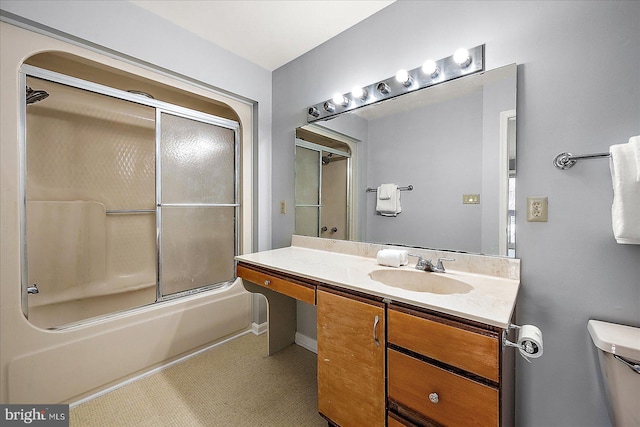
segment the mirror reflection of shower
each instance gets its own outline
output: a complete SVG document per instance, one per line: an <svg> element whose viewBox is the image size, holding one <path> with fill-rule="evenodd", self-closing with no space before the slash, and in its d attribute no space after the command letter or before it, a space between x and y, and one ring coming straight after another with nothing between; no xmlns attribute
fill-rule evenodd
<svg viewBox="0 0 640 427"><path fill-rule="evenodd" d="M43 90L34 90L30 87L26 85L26 103L27 105L35 103L43 100L47 98L50 94Z"/></svg>
<svg viewBox="0 0 640 427"><path fill-rule="evenodd" d="M334 239L347 239L349 235L349 200L348 202L351 150L347 144L331 137L299 127L296 131L295 178L295 210L296 220L295 234L300 235L318 237L328 237Z"/></svg>

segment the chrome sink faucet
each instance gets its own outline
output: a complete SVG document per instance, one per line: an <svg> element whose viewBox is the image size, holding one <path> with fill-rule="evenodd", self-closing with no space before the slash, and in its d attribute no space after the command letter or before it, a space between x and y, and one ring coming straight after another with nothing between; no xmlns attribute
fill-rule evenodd
<svg viewBox="0 0 640 427"><path fill-rule="evenodd" d="M424 259L421 255L415 254L407 254L410 256L418 258L415 268L422 271L429 272L445 273L445 269L442 261L455 261L455 259L451 258L442 257L438 259L436 265L434 266L431 260Z"/></svg>

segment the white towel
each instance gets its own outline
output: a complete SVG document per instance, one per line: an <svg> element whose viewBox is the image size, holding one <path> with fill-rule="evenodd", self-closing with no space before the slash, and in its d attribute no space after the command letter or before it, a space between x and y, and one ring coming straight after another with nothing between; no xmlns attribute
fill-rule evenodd
<svg viewBox="0 0 640 427"><path fill-rule="evenodd" d="M632 143L614 145L610 147L611 158L610 163L614 196L612 208L612 224L615 240L621 244L640 244L640 183L637 179L638 175L638 166L636 152Z"/></svg>
<svg viewBox="0 0 640 427"><path fill-rule="evenodd" d="M629 144L630 144L634 152L634 156L636 165L636 181L640 182L640 135L632 137L629 140Z"/></svg>
<svg viewBox="0 0 640 427"><path fill-rule="evenodd" d="M400 197L400 191L397 185L393 184L381 184L377 190L377 200L376 209L382 216L397 216L397 214L401 212Z"/></svg>
<svg viewBox="0 0 640 427"><path fill-rule="evenodd" d="M404 250L384 249L377 252L377 260L378 264L388 266L395 267L399 267L408 264L408 251Z"/></svg>

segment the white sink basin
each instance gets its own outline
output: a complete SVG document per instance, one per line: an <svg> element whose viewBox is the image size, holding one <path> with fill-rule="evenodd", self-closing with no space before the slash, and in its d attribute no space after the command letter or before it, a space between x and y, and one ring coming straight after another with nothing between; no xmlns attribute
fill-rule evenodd
<svg viewBox="0 0 640 427"><path fill-rule="evenodd" d="M446 275L447 274L434 273L417 270L403 270L381 269L372 271L369 275L372 280L382 283L386 285L416 292L426 292L438 294L462 294L470 292L473 288L471 285Z"/></svg>

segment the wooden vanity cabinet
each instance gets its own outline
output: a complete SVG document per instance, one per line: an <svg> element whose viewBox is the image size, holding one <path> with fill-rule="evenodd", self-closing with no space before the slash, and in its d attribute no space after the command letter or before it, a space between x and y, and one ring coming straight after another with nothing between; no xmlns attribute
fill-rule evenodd
<svg viewBox="0 0 640 427"><path fill-rule="evenodd" d="M513 351L503 355L501 342L502 330L491 326L459 322L450 318L405 307L390 305L388 311L388 352L387 356L389 425L503 426L513 425L512 395L513 367Z"/></svg>
<svg viewBox="0 0 640 427"><path fill-rule="evenodd" d="M385 307L384 303L318 287L317 296L318 388L318 410L330 423L344 427L368 427L385 426L386 407L385 386Z"/></svg>
<svg viewBox="0 0 640 427"><path fill-rule="evenodd" d="M295 299L317 305L318 385L318 411L331 425L346 427L483 426L512 426L514 422L514 399L515 353L512 347L502 347L502 329L357 292L339 289L327 284L249 264L238 263L236 275L244 279L244 285L249 291L263 293L269 301L268 315L269 329L269 354L273 354L294 342L296 311Z"/></svg>

